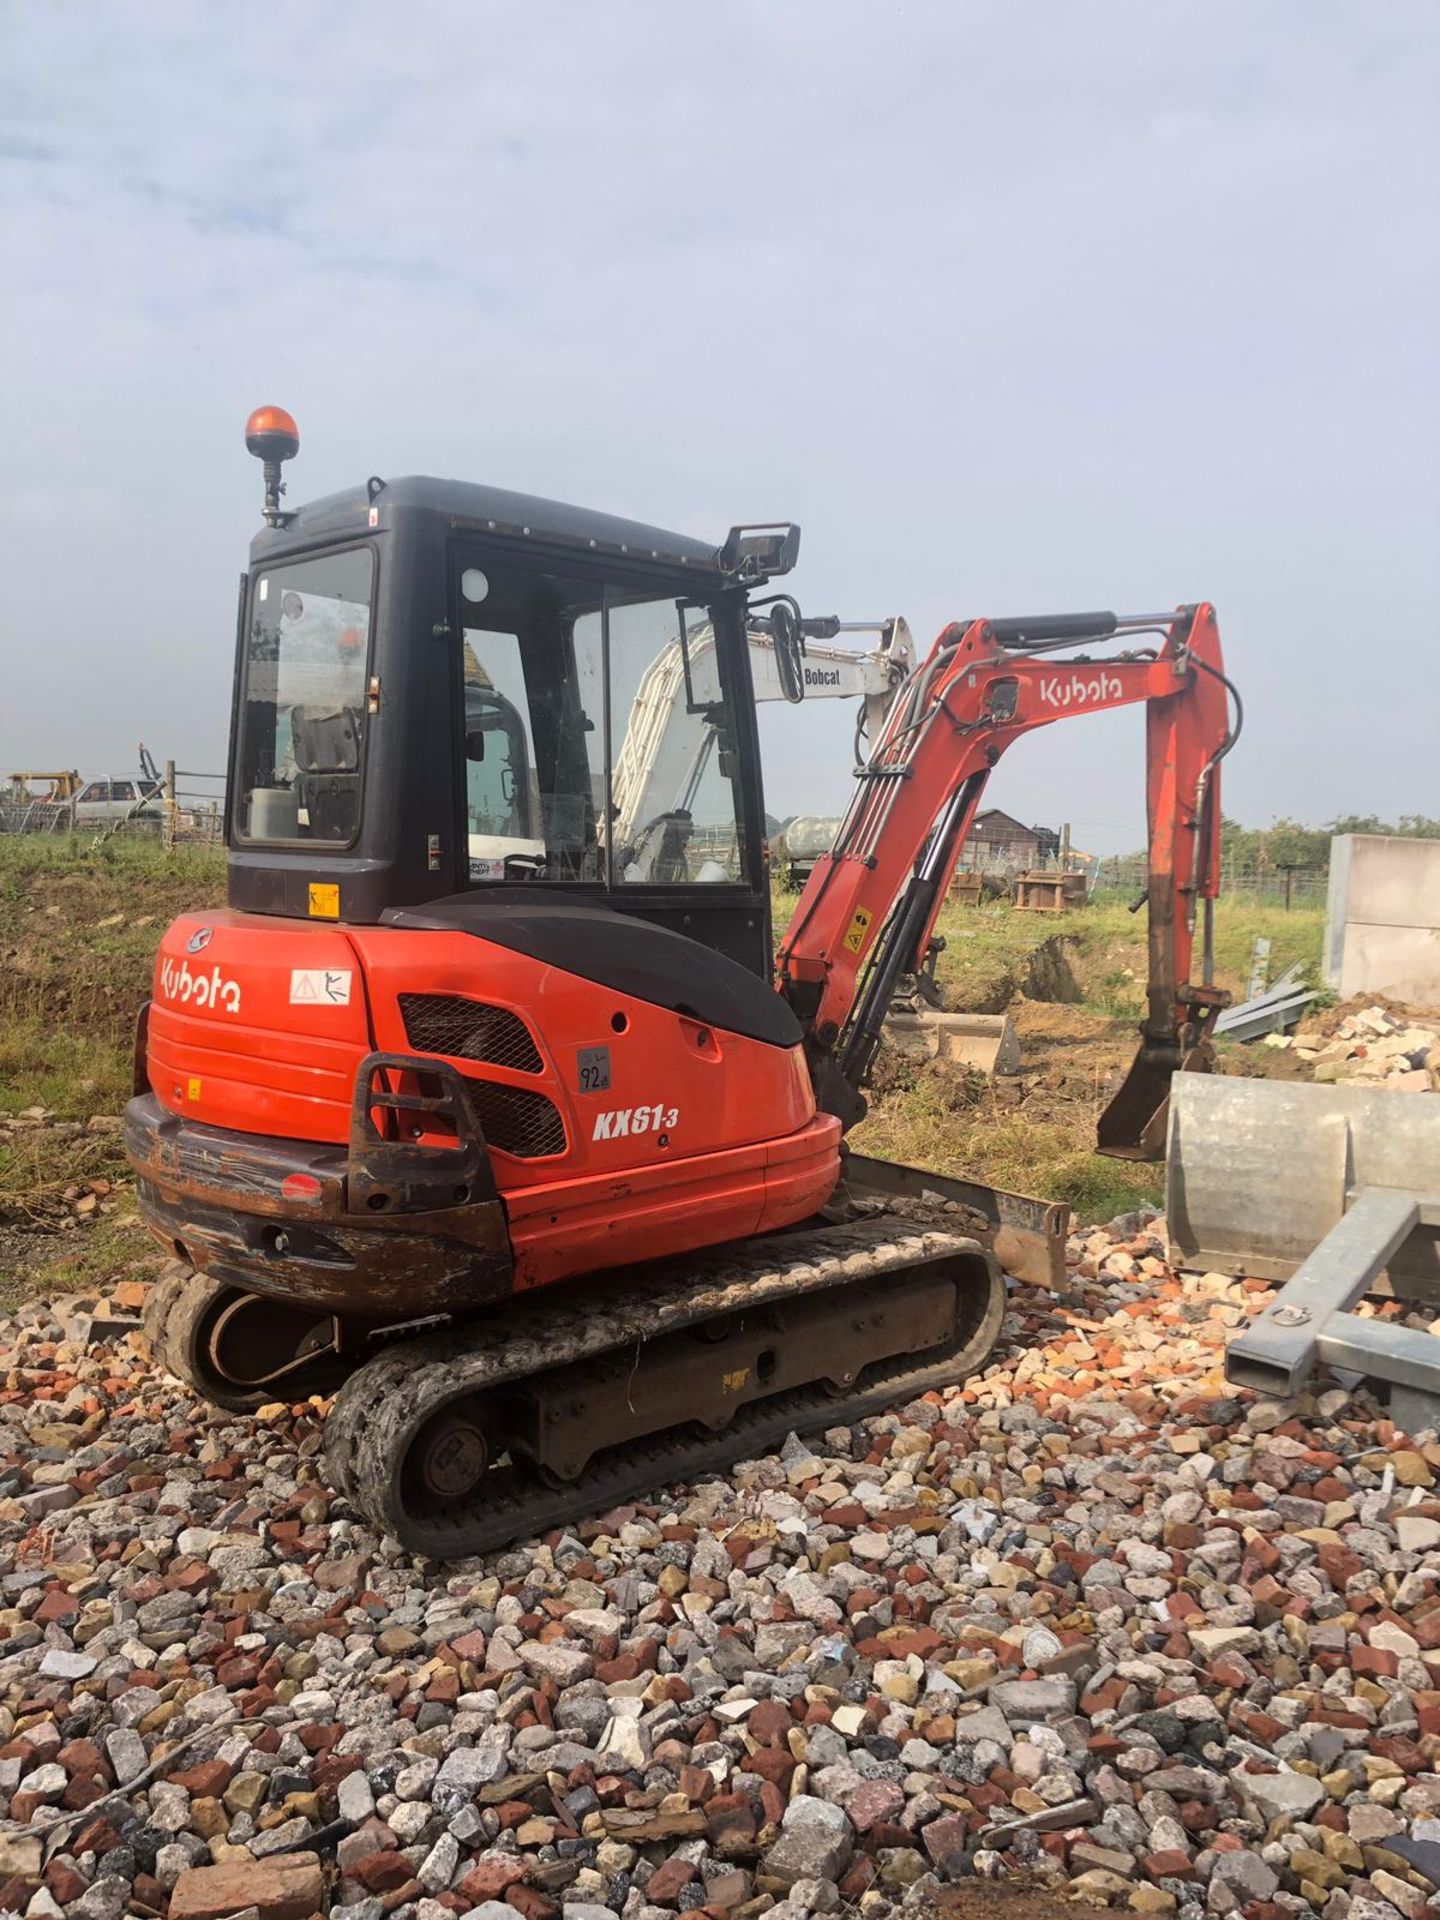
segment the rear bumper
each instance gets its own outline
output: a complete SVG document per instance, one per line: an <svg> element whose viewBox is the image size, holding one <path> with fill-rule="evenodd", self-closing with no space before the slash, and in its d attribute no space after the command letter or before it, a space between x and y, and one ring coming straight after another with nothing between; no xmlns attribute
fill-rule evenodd
<svg viewBox="0 0 1440 1920"><path fill-rule="evenodd" d="M356 1107L348 1147L256 1136L193 1122L167 1111L152 1094L138 1095L126 1107L124 1144L136 1174L141 1217L158 1240L205 1273L247 1290L372 1324L480 1306L510 1293L514 1279L509 1234L480 1135L458 1076L434 1062L371 1055L357 1077ZM382 1140L374 1127L369 1097L373 1075L399 1071L442 1078L444 1106L456 1123L457 1146L438 1147Z"/></svg>

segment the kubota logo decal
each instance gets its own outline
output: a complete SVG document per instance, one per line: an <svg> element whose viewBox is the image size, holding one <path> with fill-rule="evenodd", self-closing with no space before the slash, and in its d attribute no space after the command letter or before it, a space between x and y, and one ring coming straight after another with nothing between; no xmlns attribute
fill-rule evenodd
<svg viewBox="0 0 1440 1920"><path fill-rule="evenodd" d="M161 960L160 989L164 998L181 1003L217 1009L230 1014L238 1014L241 1004L241 989L238 983L223 976L218 965L212 966L208 972L201 970L192 973L187 960L177 965L173 959L167 957Z"/></svg>
<svg viewBox="0 0 1440 1920"><path fill-rule="evenodd" d="M1123 685L1118 676L1102 673L1093 676L1073 675L1068 677L1056 676L1041 679L1037 685L1042 703L1063 709L1082 703L1120 697L1123 693Z"/></svg>
<svg viewBox="0 0 1440 1920"><path fill-rule="evenodd" d="M673 1128L678 1124L679 1109L658 1104L653 1106L642 1106L634 1108L602 1111L596 1115L592 1137L595 1141L613 1139Z"/></svg>

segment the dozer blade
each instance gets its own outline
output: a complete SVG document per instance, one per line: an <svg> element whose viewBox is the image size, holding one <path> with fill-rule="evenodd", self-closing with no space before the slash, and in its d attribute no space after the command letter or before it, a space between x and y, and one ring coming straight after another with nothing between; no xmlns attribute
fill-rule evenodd
<svg viewBox="0 0 1440 1920"><path fill-rule="evenodd" d="M1349 1210L1364 1188L1440 1194L1440 1098L1426 1094L1212 1075L1177 1079L1171 1092L1168 1136L1167 1213L1172 1265L1286 1281ZM1391 1255L1386 1273L1371 1290L1440 1303L1440 1236L1420 1232Z"/></svg>
<svg viewBox="0 0 1440 1920"><path fill-rule="evenodd" d="M1098 1120L1097 1152L1108 1157L1155 1163L1165 1157L1168 1113L1176 1073L1208 1074L1213 1071L1214 1057L1209 1042L1202 1042L1181 1056L1173 1045L1145 1041L1137 1052L1125 1079Z"/></svg>
<svg viewBox="0 0 1440 1920"><path fill-rule="evenodd" d="M1004 1272L1031 1285L1060 1293L1068 1283L1065 1259L1071 1209L1065 1204L1013 1193L982 1183L860 1153L847 1147L843 1151L840 1196L862 1207L883 1206L902 1213L914 1208L923 1219L942 1209L959 1230L974 1236L993 1256Z"/></svg>

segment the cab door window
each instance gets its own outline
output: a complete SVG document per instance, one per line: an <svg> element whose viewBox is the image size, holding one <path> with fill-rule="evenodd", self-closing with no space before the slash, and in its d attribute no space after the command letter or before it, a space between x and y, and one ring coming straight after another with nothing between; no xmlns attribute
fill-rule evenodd
<svg viewBox="0 0 1440 1920"><path fill-rule="evenodd" d="M627 597L612 587L606 607L611 719L611 883L619 885L733 884L751 881L732 707L723 680L712 611L667 598Z"/></svg>
<svg viewBox="0 0 1440 1920"><path fill-rule="evenodd" d="M604 791L600 585L539 571L463 563L459 578L469 872L472 880L592 880L600 878L600 823Z"/></svg>
<svg viewBox="0 0 1440 1920"><path fill-rule="evenodd" d="M458 578L465 723L465 794L470 878L660 886L751 883L735 732L711 608L608 582L462 558Z"/></svg>

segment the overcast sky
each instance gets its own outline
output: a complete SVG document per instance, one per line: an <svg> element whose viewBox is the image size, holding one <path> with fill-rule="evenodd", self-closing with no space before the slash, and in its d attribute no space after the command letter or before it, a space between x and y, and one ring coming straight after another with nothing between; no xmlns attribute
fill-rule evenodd
<svg viewBox="0 0 1440 1920"><path fill-rule="evenodd" d="M796 518L805 529L796 589L809 611L906 615L923 644L951 617L1213 599L1250 723L1227 771L1226 811L1247 820L1440 810L1440 684L1436 320L1440 10L1432 0L1091 0L1085 5L954 0L565 4L54 5L0 6L6 81L0 122L5 428L0 557L0 769L73 765L90 775L130 770L137 738L187 767L223 765L237 578L258 519L261 479L240 432L256 403L287 405L302 426L291 499L402 471L477 479L619 511L717 540L736 519ZM1142 723L1132 714L1061 724L1018 745L991 783L991 800L1099 851L1138 844L1143 825ZM774 812L838 810L848 791L850 716L822 706L767 716L768 800Z"/></svg>

